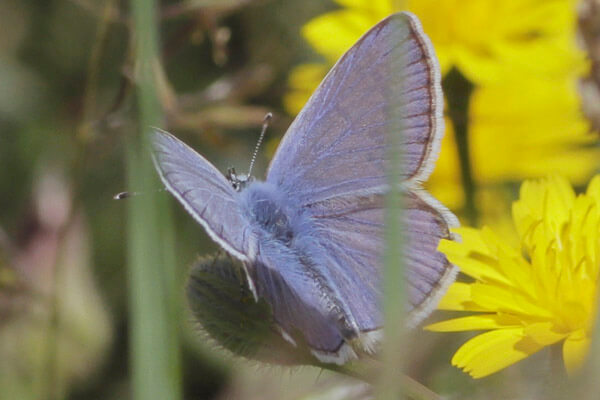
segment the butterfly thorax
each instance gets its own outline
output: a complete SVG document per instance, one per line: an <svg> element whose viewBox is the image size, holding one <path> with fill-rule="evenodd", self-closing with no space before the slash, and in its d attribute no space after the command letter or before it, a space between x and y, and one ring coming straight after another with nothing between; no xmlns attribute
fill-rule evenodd
<svg viewBox="0 0 600 400"><path fill-rule="evenodd" d="M305 218L302 213L298 212L298 208L291 206L290 202L281 191L269 183L257 181L253 181L251 185L247 184L242 194L250 219L262 232L262 234L289 246L299 231Z"/></svg>

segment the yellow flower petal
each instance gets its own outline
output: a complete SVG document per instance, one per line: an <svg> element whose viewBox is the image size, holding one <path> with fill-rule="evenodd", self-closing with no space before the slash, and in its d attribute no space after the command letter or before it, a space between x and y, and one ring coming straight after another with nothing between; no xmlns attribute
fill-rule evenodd
<svg viewBox="0 0 600 400"><path fill-rule="evenodd" d="M456 265L460 265L461 272L475 279L485 282L503 282L508 283L502 275L497 272L493 265L498 262L495 258L487 256L485 253L472 252L466 255L457 254L453 252L456 249L460 249L460 245L450 244L451 241L443 240L438 247L439 250L447 255L449 261Z"/></svg>
<svg viewBox="0 0 600 400"><path fill-rule="evenodd" d="M568 181L564 177L552 176L543 180L537 181L527 181L521 187L519 200L513 204L513 217L518 231L526 247L530 252L535 247L540 248L543 253L550 242L560 240L559 235L562 231L564 225L570 217L570 212L575 200L575 194Z"/></svg>
<svg viewBox="0 0 600 400"><path fill-rule="evenodd" d="M591 342L583 330L573 332L565 341L563 347L563 358L567 372L571 375L575 374L580 369L584 362L589 350Z"/></svg>
<svg viewBox="0 0 600 400"><path fill-rule="evenodd" d="M431 38L436 48L444 74L454 64L473 82L503 82L509 72L530 77L544 75L552 76L579 69L585 64L583 53L575 44L576 19L575 6L572 2L560 1L504 2L500 3L489 0L473 2L458 2L454 0L407 0L405 4L407 9L415 13L422 21L425 30ZM369 28L394 11L400 11L393 0L335 0L344 8L323 15L310 21L304 33L308 41L322 54L333 62Z"/></svg>
<svg viewBox="0 0 600 400"><path fill-rule="evenodd" d="M484 314L479 315L457 318L436 323L426 326L425 329L432 331L445 332L456 331L479 330L484 330L506 328L513 328L521 326L520 320L516 317L504 314Z"/></svg>
<svg viewBox="0 0 600 400"><path fill-rule="evenodd" d="M557 332L554 324L550 322L540 322L527 325L524 329L524 333L531 338L537 343L541 345L546 346L553 344L563 339L568 335L563 332Z"/></svg>
<svg viewBox="0 0 600 400"><path fill-rule="evenodd" d="M329 68L324 64L303 64L294 68L290 74L288 82L289 91L288 91L283 100L285 108L289 111L295 113L299 113L327 72Z"/></svg>
<svg viewBox="0 0 600 400"><path fill-rule="evenodd" d="M477 305L472 301L471 290L471 285L466 283L454 282L450 287L438 305L438 309L443 310L470 311L487 311L487 310Z"/></svg>
<svg viewBox="0 0 600 400"><path fill-rule="evenodd" d="M510 283L499 268L495 249L490 246L491 232L487 232L488 240L484 240L484 232L477 231L469 228L460 228L452 230L462 238L462 242L458 242L446 240L442 240L438 246L438 250L444 253L453 264L460 265L461 272L483 282L487 282L492 281L506 284Z"/></svg>
<svg viewBox="0 0 600 400"><path fill-rule="evenodd" d="M554 315L550 311L539 306L524 294L514 290L515 288L498 286L493 284L489 284L473 283L471 290L473 302L486 310L504 313L513 313L519 315L535 315L541 318L550 318Z"/></svg>
<svg viewBox="0 0 600 400"><path fill-rule="evenodd" d="M521 360L538 351L543 347L524 335L522 328L508 328L486 332L471 339L461 346L452 359L452 364L462 369L474 378L479 378L487 376Z"/></svg>
<svg viewBox="0 0 600 400"><path fill-rule="evenodd" d="M345 10L336 11L314 18L305 25L302 30L302 34L315 50L327 58L332 64L362 36L365 32L386 15L375 17L364 13L343 9Z"/></svg>
<svg viewBox="0 0 600 400"><path fill-rule="evenodd" d="M500 2L491 0L471 1L441 0L407 0L408 8L421 18L426 32L430 35L437 51L444 54L442 65L445 72L446 67L453 64L474 83L504 82L508 73L523 75L530 77L544 75L553 76L564 73L584 63L582 53L575 44L576 15L574 2L566 1L525 0Z"/></svg>
<svg viewBox="0 0 600 400"><path fill-rule="evenodd" d="M587 195L592 197L599 206L600 206L600 175L594 177L591 181L588 186L587 193Z"/></svg>
<svg viewBox="0 0 600 400"><path fill-rule="evenodd" d="M576 182L585 182L596 169L600 152L598 148L584 146L597 140L597 136L589 132L589 125L581 112L580 100L576 87L578 77L573 74L551 80L519 77L513 78L505 76L500 84L482 86L475 90L470 105L469 114L471 123L469 129L471 161L477 167L472 170L478 182L492 182L545 176L550 173L559 173Z"/></svg>

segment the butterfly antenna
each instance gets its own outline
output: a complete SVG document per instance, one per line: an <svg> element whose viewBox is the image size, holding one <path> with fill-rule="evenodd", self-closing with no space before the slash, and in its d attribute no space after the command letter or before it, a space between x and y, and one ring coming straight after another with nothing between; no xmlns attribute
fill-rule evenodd
<svg viewBox="0 0 600 400"><path fill-rule="evenodd" d="M264 138L266 131L271 120L273 116L270 112L265 115L262 128L261 133L254 151L251 161L248 173L248 177L250 177L258 152Z"/></svg>

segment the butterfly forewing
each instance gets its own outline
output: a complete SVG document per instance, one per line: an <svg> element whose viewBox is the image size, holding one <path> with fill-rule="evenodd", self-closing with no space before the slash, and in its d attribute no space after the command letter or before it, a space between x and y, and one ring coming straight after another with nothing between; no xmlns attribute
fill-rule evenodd
<svg viewBox="0 0 600 400"><path fill-rule="evenodd" d="M429 41L424 35L415 16L403 13L387 18L368 32L342 57L325 78L288 130L273 159L268 172L267 181L274 183L303 204L320 201L331 197L360 192L383 192L388 182L386 172L388 133L402 134L398 151L402 151L404 161L398 179L402 181L426 179L435 159L443 131L442 102L439 69ZM400 126L404 132L391 132Z"/></svg>
<svg viewBox="0 0 600 400"><path fill-rule="evenodd" d="M237 193L221 173L205 159L185 144L167 132L155 130L153 134L154 159L156 167L165 186L182 204L186 209L206 230L213 239L233 255L243 261L247 261L252 239L248 220L243 214L236 197Z"/></svg>

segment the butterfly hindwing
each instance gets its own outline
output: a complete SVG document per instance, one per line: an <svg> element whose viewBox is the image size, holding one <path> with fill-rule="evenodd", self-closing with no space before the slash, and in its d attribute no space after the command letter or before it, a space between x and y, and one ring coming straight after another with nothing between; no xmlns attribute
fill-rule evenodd
<svg viewBox="0 0 600 400"><path fill-rule="evenodd" d="M324 288L318 277L308 271L312 267L302 262L301 257L282 251L275 243L261 243L257 261L248 269L252 278L255 283L258 296L264 298L270 304L275 320L287 337L299 337L310 346L312 350L324 354L338 353L344 342L344 334L337 323L340 312L336 306L324 292Z"/></svg>
<svg viewBox="0 0 600 400"><path fill-rule="evenodd" d="M381 269L384 247L385 212L383 195L356 197L352 203L347 198L341 203L314 204L312 208L317 234L327 256L327 268L340 274L333 280L340 283L339 290L352 312L361 332L367 332L381 328L382 322L380 301L381 295ZM413 324L421 320L453 279L456 271L443 254L437 251L437 246L440 240L453 238L448 228L455 223L451 215L444 210L439 210L439 204L423 191L409 191L403 197L403 224L405 236L398 239L398 245L404 245L408 307L409 323Z"/></svg>
<svg viewBox="0 0 600 400"><path fill-rule="evenodd" d="M248 210L265 224L259 228L257 258L248 268L259 297L265 298L272 308L274 319L290 337L298 331L322 361L343 363L354 353L347 343L356 341L364 351L372 351L374 334L382 327L381 302L381 269L384 246L385 217L384 196L379 194L315 203L291 219L293 205L278 196L272 196L274 188L262 183L249 188L247 194L251 199ZM448 228L453 222L451 215L424 191L407 191L403 197L403 224L406 234L398 240L398 245L404 245L405 281L407 290L409 323L414 325L429 312L454 278L456 270L436 248L440 240L453 238ZM279 232L286 232L284 241L264 232L277 228ZM281 214L273 213L274 209L282 210ZM405 283L398 282L399 287Z"/></svg>

